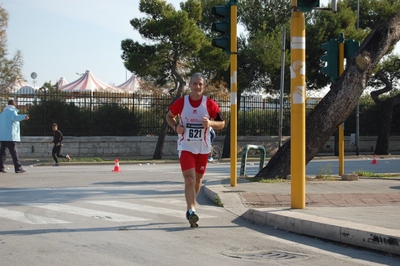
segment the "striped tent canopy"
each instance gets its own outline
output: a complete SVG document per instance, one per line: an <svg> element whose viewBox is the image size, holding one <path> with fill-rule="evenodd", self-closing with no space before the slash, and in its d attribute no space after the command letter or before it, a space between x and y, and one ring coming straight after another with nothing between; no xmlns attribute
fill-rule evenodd
<svg viewBox="0 0 400 266"><path fill-rule="evenodd" d="M88 92L101 91L118 92L122 92L122 90L114 87L101 81L92 74L90 70L86 70L85 74L84 74L77 80L67 84L60 87L58 88L62 91L67 92Z"/></svg>
<svg viewBox="0 0 400 266"><path fill-rule="evenodd" d="M61 77L57 83L58 87L59 88L67 84L68 83L64 77Z"/></svg>
<svg viewBox="0 0 400 266"><path fill-rule="evenodd" d="M35 95L36 93L35 89L32 87L28 85L29 86L24 86L17 90L15 94L20 95Z"/></svg>
<svg viewBox="0 0 400 266"><path fill-rule="evenodd" d="M138 90L139 84L137 78L135 74L132 74L130 78L128 80L121 84L117 86L116 87L121 89L127 92L133 93L134 92Z"/></svg>
<svg viewBox="0 0 400 266"><path fill-rule="evenodd" d="M10 83L8 87L5 89L10 93L15 93L21 88L27 86L32 87L29 84L22 79L18 77L13 81L15 82Z"/></svg>

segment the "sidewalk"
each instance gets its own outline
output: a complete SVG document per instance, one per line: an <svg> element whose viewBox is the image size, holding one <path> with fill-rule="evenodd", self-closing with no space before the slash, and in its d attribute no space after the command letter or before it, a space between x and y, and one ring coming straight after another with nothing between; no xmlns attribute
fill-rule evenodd
<svg viewBox="0 0 400 266"><path fill-rule="evenodd" d="M291 209L291 181L275 183L264 183L250 182L244 179L239 179L237 187L231 187L229 178L222 181L206 181L205 186L206 195L213 201L220 201L227 210L255 223L278 228L287 231L311 236L388 253L400 255L400 179L382 179L362 178L357 181L306 181L306 209Z"/></svg>

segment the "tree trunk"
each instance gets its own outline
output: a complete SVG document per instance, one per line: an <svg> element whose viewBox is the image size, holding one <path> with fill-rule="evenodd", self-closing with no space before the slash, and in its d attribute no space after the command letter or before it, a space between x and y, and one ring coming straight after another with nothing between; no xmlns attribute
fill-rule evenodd
<svg viewBox="0 0 400 266"><path fill-rule="evenodd" d="M389 137L391 125L392 120L393 108L392 106L384 105L382 106L381 107L381 117L378 136L375 149L375 154L380 155L386 155L388 154L389 142Z"/></svg>
<svg viewBox="0 0 400 266"><path fill-rule="evenodd" d="M153 159L162 159L162 156L165 139L167 133L168 127L168 125L166 121L166 117L164 117L163 123L161 128L159 138L158 136L157 144L155 150L153 154ZM186 86L186 83L180 75L173 69L172 68L172 73L175 78L176 84L179 85L176 95L171 104L176 100L181 97L182 97L184 87ZM172 92L176 90L176 87L170 91L172 97Z"/></svg>
<svg viewBox="0 0 400 266"><path fill-rule="evenodd" d="M227 126L226 133L224 140L223 150L221 158L230 158L230 121Z"/></svg>
<svg viewBox="0 0 400 266"><path fill-rule="evenodd" d="M394 106L400 104L400 95L393 96L395 97L388 98L382 101L379 97L379 95L383 94L392 90L393 86L386 76L380 71L379 71L374 75L378 78L385 84L384 88L379 90L373 91L370 94L375 103L381 108L380 114L381 114L379 126L379 131L375 149L375 154L380 155L385 155L389 154L389 139L391 126L392 122L393 112Z"/></svg>
<svg viewBox="0 0 400 266"><path fill-rule="evenodd" d="M161 128L159 137L158 138L156 147L153 155L153 159L162 159L162 154L166 136L167 132L168 125L165 118L164 119L164 120Z"/></svg>
<svg viewBox="0 0 400 266"><path fill-rule="evenodd" d="M230 139L231 125L231 121L230 119L228 125L226 125L227 129L226 128L226 133L224 141L224 145L222 154L222 158L230 158ZM237 105L237 117L238 119L241 100L241 93L239 90L238 94Z"/></svg>
<svg viewBox="0 0 400 266"><path fill-rule="evenodd" d="M389 50L393 46L397 43L400 38L400 12L392 17L389 21L376 24L374 28L364 41L358 50L347 63L346 70L336 83L331 85L331 89L309 115L306 121L306 165L314 157L341 123L345 121L357 104L359 98L366 87L366 84L373 70L380 60ZM268 163L256 176L259 178L278 178L285 177L290 174L290 140L281 146L277 152Z"/></svg>
<svg viewBox="0 0 400 266"><path fill-rule="evenodd" d="M382 102L381 109L381 116L378 137L375 149L375 154L380 155L389 155L389 140L391 125L392 124L393 110L395 106L400 104L400 94L395 96L387 99Z"/></svg>

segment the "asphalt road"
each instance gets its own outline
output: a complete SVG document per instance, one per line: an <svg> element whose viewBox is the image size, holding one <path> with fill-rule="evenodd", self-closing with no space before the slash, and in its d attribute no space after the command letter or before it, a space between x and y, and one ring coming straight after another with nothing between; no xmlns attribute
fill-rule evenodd
<svg viewBox="0 0 400 266"><path fill-rule="evenodd" d="M397 259L369 251L340 245L290 233L272 228L254 225L221 207L216 206L207 198L203 192L199 194L197 211L200 217L200 228L191 229L184 217L186 206L183 194L183 182L178 164L121 164L121 173L112 172L114 165L75 165L64 163L60 167L42 166L27 167L28 172L23 174L0 174L0 247L1 265L200 265L361 265L396 265ZM229 175L229 163L210 164L205 182L225 178Z"/></svg>
<svg viewBox="0 0 400 266"><path fill-rule="evenodd" d="M373 173L400 173L400 158L396 157L391 157L387 156L384 158L376 157L376 164L372 164L373 160L372 156L359 157L361 158L347 159L344 160L344 173L349 174L362 172ZM339 161L336 157L335 159L330 158L326 159L316 159L311 161L306 167L306 175L314 176L319 174L328 175L339 175ZM257 174L259 170L259 162L252 160L251 162L247 162L245 174L249 176L253 176ZM239 161L238 166L240 167L241 163Z"/></svg>

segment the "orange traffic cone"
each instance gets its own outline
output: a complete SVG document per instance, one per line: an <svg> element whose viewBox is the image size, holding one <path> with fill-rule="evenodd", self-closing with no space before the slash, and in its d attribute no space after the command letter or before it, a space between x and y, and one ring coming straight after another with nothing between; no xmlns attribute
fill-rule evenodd
<svg viewBox="0 0 400 266"><path fill-rule="evenodd" d="M374 153L373 158L373 159L371 163L372 164L377 164L376 156Z"/></svg>
<svg viewBox="0 0 400 266"><path fill-rule="evenodd" d="M114 170L111 172L121 172L121 169L120 168L118 159L116 159L115 162Z"/></svg>

